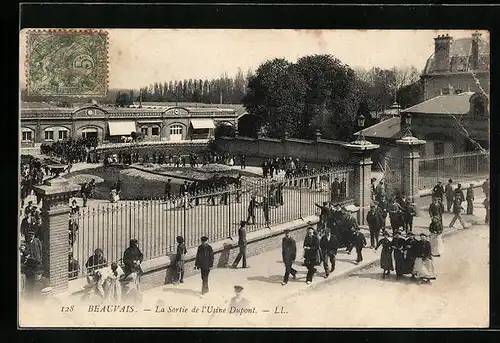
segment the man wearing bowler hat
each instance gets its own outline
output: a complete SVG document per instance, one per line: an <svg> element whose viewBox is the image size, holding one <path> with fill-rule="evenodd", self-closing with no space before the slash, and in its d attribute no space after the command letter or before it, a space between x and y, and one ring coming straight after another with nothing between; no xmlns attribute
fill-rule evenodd
<svg viewBox="0 0 500 343"><path fill-rule="evenodd" d="M200 269L201 273L202 283L202 289L201 293L206 294L209 290L208 279L210 270L213 266L214 259L214 255L212 247L208 243L208 237L204 236L201 239L201 244L198 248L195 263L195 269Z"/></svg>
<svg viewBox="0 0 500 343"><path fill-rule="evenodd" d="M239 263L241 259L243 259L242 266L244 268L248 268L249 266L247 265L246 256L246 247L247 243L245 225L246 227L246 221L242 221L241 220L240 225L238 232L238 239L239 253L233 263L232 266L235 270L237 268Z"/></svg>

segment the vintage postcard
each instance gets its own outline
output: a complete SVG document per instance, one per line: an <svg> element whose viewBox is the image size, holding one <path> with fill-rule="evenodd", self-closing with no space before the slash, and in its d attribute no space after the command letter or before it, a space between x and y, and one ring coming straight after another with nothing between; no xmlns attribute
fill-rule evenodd
<svg viewBox="0 0 500 343"><path fill-rule="evenodd" d="M488 30L284 30L190 29L34 29L20 31L19 192L18 320L20 328L41 327L236 328L271 327L358 328L362 327L417 328L480 328L489 327L489 197L490 39Z"/></svg>

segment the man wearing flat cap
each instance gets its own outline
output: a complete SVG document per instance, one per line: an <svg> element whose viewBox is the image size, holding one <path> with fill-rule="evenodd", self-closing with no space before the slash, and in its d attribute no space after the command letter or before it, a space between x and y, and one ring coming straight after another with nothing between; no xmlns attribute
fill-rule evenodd
<svg viewBox="0 0 500 343"><path fill-rule="evenodd" d="M201 239L201 245L198 247L195 262L195 269L200 269L201 273L202 285L202 292L201 290L202 295L209 292L209 288L208 279L210 270L213 266L214 260L214 255L212 247L208 243L208 237L204 236Z"/></svg>
<svg viewBox="0 0 500 343"><path fill-rule="evenodd" d="M240 221L240 226L238 232L238 242L239 252L237 256L232 265L232 267L236 269L241 259L243 259L242 263L242 267L244 268L248 268L247 264L246 255L246 249L247 243L245 225L246 227L246 221Z"/></svg>

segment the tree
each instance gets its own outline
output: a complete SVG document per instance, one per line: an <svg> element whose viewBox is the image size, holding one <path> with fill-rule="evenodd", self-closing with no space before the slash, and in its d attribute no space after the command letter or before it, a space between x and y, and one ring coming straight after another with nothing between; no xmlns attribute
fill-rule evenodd
<svg viewBox="0 0 500 343"><path fill-rule="evenodd" d="M117 96L115 101L116 105L120 107L124 107L129 106L132 102L132 101L127 93L123 92L119 92Z"/></svg>
<svg viewBox="0 0 500 343"><path fill-rule="evenodd" d="M410 84L404 86L398 90L397 96L398 102L403 109L404 109L417 104L423 101L423 83L420 79Z"/></svg>
<svg viewBox="0 0 500 343"><path fill-rule="evenodd" d="M416 67L413 66L400 68L395 67L393 68L394 80L393 89L395 101L397 97L397 92L403 87L407 85L411 84L419 80L419 72Z"/></svg>
<svg viewBox="0 0 500 343"><path fill-rule="evenodd" d="M245 106L249 113L246 118L248 123L253 123L248 129L252 137L256 135L258 130L263 129L269 137L282 137L286 131L293 135L299 130L299 123L304 111L304 99L306 92L306 86L297 70L291 63L284 59L273 59L262 64L258 69L255 75L250 78L248 85L247 92L243 100Z"/></svg>
<svg viewBox="0 0 500 343"><path fill-rule="evenodd" d="M235 129L233 126L226 123L218 122L216 125L214 132L215 139L216 139L223 136L232 137L235 135Z"/></svg>
<svg viewBox="0 0 500 343"><path fill-rule="evenodd" d="M300 58L295 64L307 90L304 106L305 110L299 121L298 137L312 139L316 130L321 130L324 137L330 139L350 139L355 126L357 112L359 105L359 90L357 86L354 71L347 65L330 55L314 55Z"/></svg>
<svg viewBox="0 0 500 343"><path fill-rule="evenodd" d="M233 94L232 103L240 103L245 95L245 91L247 82L240 67L238 70L234 80L234 87Z"/></svg>

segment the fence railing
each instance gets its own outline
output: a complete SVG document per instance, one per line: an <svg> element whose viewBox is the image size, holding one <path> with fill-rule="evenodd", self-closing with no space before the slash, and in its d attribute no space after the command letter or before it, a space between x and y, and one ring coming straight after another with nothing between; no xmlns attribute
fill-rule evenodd
<svg viewBox="0 0 500 343"><path fill-rule="evenodd" d="M326 202L352 203L353 169L340 169L323 172L311 173L294 178L262 179L252 183L247 182L238 188L231 185L226 189L164 199L121 201L115 203L103 202L94 207L82 208L79 214L70 217L70 228L79 229L74 235L70 250L74 260L69 271L70 279L83 276L87 273L86 262L97 248L102 250L107 261L119 261L132 238L137 239L145 261L174 252L177 236L183 236L188 249L200 244L200 237L207 236L212 242L232 237L236 240L240 221L248 219L247 232L254 231L319 213L319 208L314 204ZM75 271L77 265L80 272Z"/></svg>
<svg viewBox="0 0 500 343"><path fill-rule="evenodd" d="M452 179L454 183L462 183L474 181L479 181L489 176L489 151L484 152L479 152L463 153L451 155L446 155L420 159L419 164L419 190L434 188L438 180L446 183L448 179Z"/></svg>

